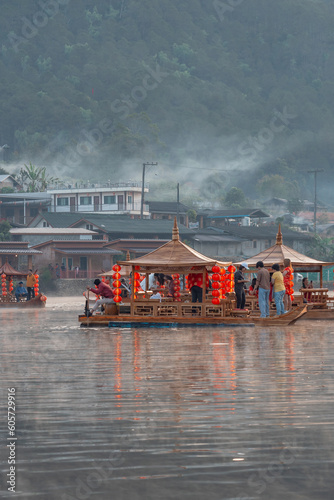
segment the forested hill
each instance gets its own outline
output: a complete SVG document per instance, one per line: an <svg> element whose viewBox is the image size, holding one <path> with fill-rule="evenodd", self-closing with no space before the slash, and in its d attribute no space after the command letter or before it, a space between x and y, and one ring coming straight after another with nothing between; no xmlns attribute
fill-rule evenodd
<svg viewBox="0 0 334 500"><path fill-rule="evenodd" d="M6 143L11 147L6 152L8 163L17 164L28 159L46 166L64 165L63 174L84 176L93 169L95 178L120 175L119 166L144 160L164 162L173 171L188 163L238 172L235 182L246 183L240 170L247 170L247 187L263 195L269 194L270 176L280 174L281 190L296 196L297 183L304 190L312 189L312 176L300 172L320 168L325 169L326 181L334 180L334 33L334 3L322 0L2 0L0 24L1 51L0 66L0 146ZM219 174L215 174L219 186Z"/></svg>

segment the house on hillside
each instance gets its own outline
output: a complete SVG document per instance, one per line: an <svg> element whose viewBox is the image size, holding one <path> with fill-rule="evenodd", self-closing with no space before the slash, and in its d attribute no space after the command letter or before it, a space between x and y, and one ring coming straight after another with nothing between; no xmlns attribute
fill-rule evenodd
<svg viewBox="0 0 334 500"><path fill-rule="evenodd" d="M81 228L58 228L45 227L41 228L12 228L10 231L13 241L27 241L30 247L46 241L55 240L92 240L94 236L100 236L94 231Z"/></svg>
<svg viewBox="0 0 334 500"><path fill-rule="evenodd" d="M6 220L16 226L27 226L40 211L47 210L50 204L50 198L48 194L44 192L37 192L35 193L5 193L7 194L0 193L0 220Z"/></svg>
<svg viewBox="0 0 334 500"><path fill-rule="evenodd" d="M109 243L96 240L49 240L31 247L42 254L35 258L35 263L40 270L44 268L51 269L56 279L55 267L57 263L60 269L59 274L59 278L94 278L104 271L111 269L114 264L122 252L110 247Z"/></svg>
<svg viewBox="0 0 334 500"><path fill-rule="evenodd" d="M134 217L139 217L141 213L142 189L142 184L134 181L113 183L109 181L103 184L97 183L88 183L80 185L69 185L55 188L47 191L51 198L50 207L50 211L57 213L78 212L118 214L129 214ZM143 208L143 217L149 217L148 205L144 203ZM148 185L144 185L144 193L149 192Z"/></svg>
<svg viewBox="0 0 334 500"><path fill-rule="evenodd" d="M94 239L98 237L103 238L110 241L118 239L162 239L164 240L169 238L172 230L173 224L173 220L134 219L127 215L122 216L103 214L66 214L44 213L39 215L30 223L29 227L58 227L83 228L96 232L99 236L94 236ZM181 238L184 240L192 241L194 231L184 226L180 225L179 229Z"/></svg>
<svg viewBox="0 0 334 500"><path fill-rule="evenodd" d="M36 249L30 248L27 242L6 241L4 242L0 241L0 266L2 266L6 261L15 269L19 271L26 272L31 268L36 269L36 258L42 255L42 252Z"/></svg>
<svg viewBox="0 0 334 500"><path fill-rule="evenodd" d="M187 213L190 208L179 202L153 201L147 201L147 202L152 219L169 220L174 220L174 216L178 216L178 223L183 225L189 228L189 222Z"/></svg>
<svg viewBox="0 0 334 500"><path fill-rule="evenodd" d="M252 209L243 208L241 209L234 209L212 210L211 209L201 210L197 212L197 219L199 222L199 228L202 229L209 226L222 227L234 225L237 226L245 226L256 225L262 222L262 220L271 216L259 209Z"/></svg>
<svg viewBox="0 0 334 500"><path fill-rule="evenodd" d="M16 181L11 175L7 174L8 175L0 175L0 190L1 192L2 188L10 188L15 190L16 191L23 189L19 182Z"/></svg>
<svg viewBox="0 0 334 500"><path fill-rule="evenodd" d="M194 249L208 256L222 260L240 260L248 258L268 248L276 242L277 226L248 227L246 226L227 226L223 228L209 227L197 232L194 238ZM308 246L312 240L312 236L307 233L303 233L287 229L283 229L283 234L286 244L300 253L306 253Z"/></svg>

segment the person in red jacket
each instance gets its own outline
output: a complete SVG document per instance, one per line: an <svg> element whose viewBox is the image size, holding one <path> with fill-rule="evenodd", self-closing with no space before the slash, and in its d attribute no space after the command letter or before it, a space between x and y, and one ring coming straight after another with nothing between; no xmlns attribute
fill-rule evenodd
<svg viewBox="0 0 334 500"><path fill-rule="evenodd" d="M192 297L192 302L196 304L197 301L201 303L203 299L202 293L203 283L203 273L201 272L193 272L188 275L188 284ZM206 270L205 269L206 289L208 290L210 286L210 283L208 275ZM196 270L196 268L192 268L192 270Z"/></svg>
<svg viewBox="0 0 334 500"><path fill-rule="evenodd" d="M95 279L94 284L97 288L91 288L87 285L87 289L97 295L101 296L101 298L97 300L96 301L92 309L88 312L88 316L92 316L95 311L97 310L100 305L105 304L110 304L114 303L114 295L112 290L110 286L103 282L102 283L100 279Z"/></svg>

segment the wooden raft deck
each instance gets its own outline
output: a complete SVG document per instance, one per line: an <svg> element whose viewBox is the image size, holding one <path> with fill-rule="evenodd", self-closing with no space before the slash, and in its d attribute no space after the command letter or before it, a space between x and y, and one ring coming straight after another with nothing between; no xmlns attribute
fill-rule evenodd
<svg viewBox="0 0 334 500"><path fill-rule="evenodd" d="M217 306L208 303L196 304L169 301L163 302L153 300L145 301L139 301L131 305L122 305L117 307L118 313L108 314L108 307L104 314L87 317L83 315L79 315L79 321L82 326L129 326L162 325L169 326L186 325L193 326L216 325L222 326L227 325L232 326L253 325L257 324L262 325L275 326L292 324L305 314L307 310L307 305L299 306L281 317L261 318L257 315L251 315L251 311L240 311L234 309L234 301L227 299Z"/></svg>

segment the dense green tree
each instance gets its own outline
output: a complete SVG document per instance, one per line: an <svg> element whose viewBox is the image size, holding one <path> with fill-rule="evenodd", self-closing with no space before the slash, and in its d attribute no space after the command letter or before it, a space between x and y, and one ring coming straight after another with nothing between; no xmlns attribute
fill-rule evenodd
<svg viewBox="0 0 334 500"><path fill-rule="evenodd" d="M10 232L11 226L8 221L0 221L0 241L7 241L11 240L11 236Z"/></svg>
<svg viewBox="0 0 334 500"><path fill-rule="evenodd" d="M238 208L245 207L246 205L246 198L245 194L242 189L236 187L232 187L226 194L224 198L224 205L227 207L234 208Z"/></svg>

